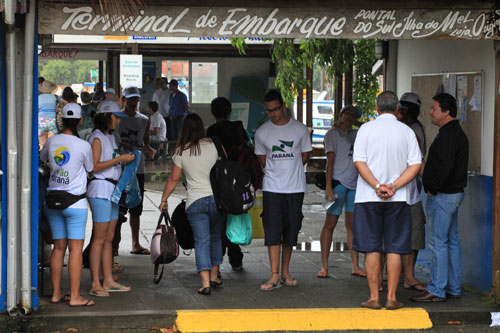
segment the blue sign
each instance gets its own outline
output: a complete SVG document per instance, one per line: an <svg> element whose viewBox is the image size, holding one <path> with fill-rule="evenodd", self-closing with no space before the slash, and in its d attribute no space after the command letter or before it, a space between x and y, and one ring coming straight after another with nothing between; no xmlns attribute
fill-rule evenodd
<svg viewBox="0 0 500 333"><path fill-rule="evenodd" d="M157 38L158 37L142 36L132 36L133 40L156 40Z"/></svg>

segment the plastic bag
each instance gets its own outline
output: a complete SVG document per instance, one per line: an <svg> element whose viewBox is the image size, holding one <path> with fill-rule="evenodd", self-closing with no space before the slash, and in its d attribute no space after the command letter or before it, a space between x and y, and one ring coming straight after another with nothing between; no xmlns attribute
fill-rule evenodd
<svg viewBox="0 0 500 333"><path fill-rule="evenodd" d="M252 223L250 214L246 213L237 215L229 214L227 216L227 221L226 234L228 238L232 243L240 245L249 245L252 240Z"/></svg>
<svg viewBox="0 0 500 333"><path fill-rule="evenodd" d="M122 174L109 200L120 205L128 208L132 208L138 206L142 199L141 193L139 185L137 178L136 173L141 157L142 153L138 150L134 150L135 159L131 162L127 164L123 170Z"/></svg>

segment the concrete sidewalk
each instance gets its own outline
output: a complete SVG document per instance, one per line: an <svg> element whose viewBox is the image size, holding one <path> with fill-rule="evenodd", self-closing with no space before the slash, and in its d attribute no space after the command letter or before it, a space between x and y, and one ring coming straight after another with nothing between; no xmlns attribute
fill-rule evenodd
<svg viewBox="0 0 500 333"><path fill-rule="evenodd" d="M263 309L360 308L360 303L370 297L366 279L351 275L349 251L334 251L330 257L329 279L315 278L320 267L319 236L324 220L324 211L321 205L323 192L309 184L303 210L305 217L299 238L300 248L293 253L291 264L291 273L300 282L296 288L284 287L268 292L259 291L260 284L268 279L270 272L267 249L263 244L263 239L254 239L251 245L244 247L243 271L233 271L225 256L221 271L224 283L222 288L213 291L211 296L199 295L200 279L196 272L194 252L190 255L182 253L177 260L166 266L163 279L157 286L153 282L153 267L149 256L129 254L131 245L129 224L123 224L120 251L117 260L125 269L118 281L132 286L132 291L127 293L112 293L110 297L94 298L96 305L88 308L71 308L66 304L49 304L50 284L48 267L44 273L45 287L39 311L23 319L17 330L55 331L71 328L94 331L103 330L146 330L152 327L171 327L175 322L178 310L205 309ZM428 311L434 325L452 321L490 323L490 312L499 310L491 306L487 296L465 291L460 299L431 304L416 304L407 299L416 292L407 291L400 285L397 298L408 308L423 308ZM161 200L161 190L164 184L150 183L147 187L141 224L141 244L147 248L159 217L157 206ZM345 236L344 224L342 217L333 236L338 248L344 248ZM185 191L179 186L169 201L169 208L171 212L185 195ZM90 284L90 271L84 268L81 286L83 296L87 297ZM428 282L426 271L417 270L418 278L424 283ZM63 286L68 288L67 273L64 269ZM87 240L90 239L91 222L90 217L87 227ZM385 292L381 300L385 303Z"/></svg>

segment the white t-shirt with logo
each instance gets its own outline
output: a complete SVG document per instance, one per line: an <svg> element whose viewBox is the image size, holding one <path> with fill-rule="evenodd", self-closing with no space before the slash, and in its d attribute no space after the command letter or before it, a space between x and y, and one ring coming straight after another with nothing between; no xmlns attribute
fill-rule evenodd
<svg viewBox="0 0 500 333"><path fill-rule="evenodd" d="M167 133L166 125L165 121L159 111L153 114L150 119L151 123L151 130L154 130L155 128L159 128L157 134L153 135L151 135L151 141L158 141L162 142L165 141L166 137L166 131Z"/></svg>
<svg viewBox="0 0 500 333"><path fill-rule="evenodd" d="M97 178L89 183L87 191L87 198L96 198L109 199L115 187L114 184L106 180L106 178L118 181L121 175L121 164L116 164L116 165L98 172L92 172L89 178ZM105 134L97 129L92 132L88 142L92 145L95 139L99 139L101 143L101 151L100 162L110 161L120 155L118 147L115 141L115 138L113 134Z"/></svg>
<svg viewBox="0 0 500 333"><path fill-rule="evenodd" d="M80 195L86 192L87 188L87 173L93 170L93 160L91 147L89 143L73 135L59 134L49 138L40 153L41 160L49 162L51 172L48 185L48 191L57 190L65 191L74 195ZM85 197L67 208L73 208L84 209L88 208Z"/></svg>
<svg viewBox="0 0 500 333"><path fill-rule="evenodd" d="M258 128L255 134L255 155L266 155L266 162L265 173L263 181L263 191L279 193L298 193L306 191L306 182L304 170L304 166L302 162L302 153L312 151L311 141L309 132L306 126L291 118L286 125L280 126L275 125L269 120Z"/></svg>
<svg viewBox="0 0 500 333"><path fill-rule="evenodd" d="M332 127L326 134L324 138L325 153L331 152L335 153L334 167L332 177L337 180L348 189L355 190L357 181L358 173L353 163L353 151L354 143L356 138L357 130L350 130L346 133L337 127Z"/></svg>

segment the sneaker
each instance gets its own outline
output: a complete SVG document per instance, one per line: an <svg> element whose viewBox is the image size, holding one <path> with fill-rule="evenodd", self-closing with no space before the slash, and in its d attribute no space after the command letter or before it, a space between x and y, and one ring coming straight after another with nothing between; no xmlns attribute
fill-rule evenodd
<svg viewBox="0 0 500 333"><path fill-rule="evenodd" d="M238 271L242 270L243 268L243 267L242 263L238 263L240 264L231 264L233 270Z"/></svg>

